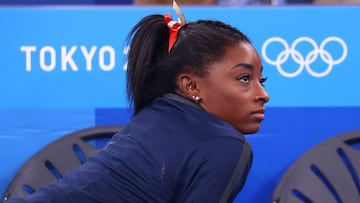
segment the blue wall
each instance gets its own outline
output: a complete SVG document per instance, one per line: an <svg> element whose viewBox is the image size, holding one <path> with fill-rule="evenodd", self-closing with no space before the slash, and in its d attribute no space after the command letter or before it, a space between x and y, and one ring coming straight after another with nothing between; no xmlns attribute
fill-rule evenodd
<svg viewBox="0 0 360 203"><path fill-rule="evenodd" d="M125 37L132 26L146 14L173 12L170 7L92 7L0 8L0 194L4 191L16 172L26 160L48 143L64 135L84 128L109 124L126 124L130 118L130 112L127 108L125 81L126 48L124 44ZM360 30L354 27L353 21L360 18L360 7L250 7L241 8L209 7L184 7L183 10L189 22L201 18L222 20L237 27L249 36L263 59L264 75L268 77L266 88L272 97L267 106L266 119L259 133L247 136L254 149L254 163L243 191L239 195L235 202L268 202L277 183L289 165L307 150L326 139L341 133L360 128L357 116L360 112L359 76L360 70L359 51L358 53Z"/></svg>

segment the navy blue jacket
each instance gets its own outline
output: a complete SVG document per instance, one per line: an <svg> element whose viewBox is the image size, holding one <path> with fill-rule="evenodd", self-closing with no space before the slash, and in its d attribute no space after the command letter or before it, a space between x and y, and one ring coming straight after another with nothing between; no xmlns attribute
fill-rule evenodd
<svg viewBox="0 0 360 203"><path fill-rule="evenodd" d="M65 175L63 179L41 188L36 192L23 199L17 198L10 199L8 203L42 202L61 203L67 202L86 203L137 203L146 202L163 203L167 202L178 203L194 202L199 203L232 202L243 186L252 162L252 151L244 136L226 122L189 103L186 99L178 96L170 95L171 98L167 97L158 98L134 117L129 124L113 137L107 145L80 167Z"/></svg>

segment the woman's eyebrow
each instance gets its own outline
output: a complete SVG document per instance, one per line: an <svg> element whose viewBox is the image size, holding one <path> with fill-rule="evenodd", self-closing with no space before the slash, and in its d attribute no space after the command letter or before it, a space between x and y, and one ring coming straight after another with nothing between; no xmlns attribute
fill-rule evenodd
<svg viewBox="0 0 360 203"><path fill-rule="evenodd" d="M252 64L244 63L240 63L235 65L230 69L238 68L242 67L247 69L250 70L254 70L254 66ZM261 66L260 70L262 73L263 69L263 66Z"/></svg>
<svg viewBox="0 0 360 203"><path fill-rule="evenodd" d="M252 70L254 69L254 66L250 64L244 63L240 63L235 65L230 69L238 68L242 67L247 69Z"/></svg>

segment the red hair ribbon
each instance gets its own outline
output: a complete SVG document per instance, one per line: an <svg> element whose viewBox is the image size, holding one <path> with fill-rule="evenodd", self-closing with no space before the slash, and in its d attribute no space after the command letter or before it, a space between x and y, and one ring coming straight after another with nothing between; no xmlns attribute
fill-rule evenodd
<svg viewBox="0 0 360 203"><path fill-rule="evenodd" d="M182 25L183 26L185 23L185 19L183 14L180 9L175 0L173 0L173 8L176 12L179 18L179 20L178 22L173 20L170 14L168 13L164 15L164 20L167 25L169 29L169 41L168 52L170 52L177 39L178 32Z"/></svg>
<svg viewBox="0 0 360 203"><path fill-rule="evenodd" d="M168 25L169 29L169 39L168 52L170 52L173 46L177 39L178 32L181 26L179 22L174 21L169 13L167 13L166 15L165 13L164 20L167 25Z"/></svg>

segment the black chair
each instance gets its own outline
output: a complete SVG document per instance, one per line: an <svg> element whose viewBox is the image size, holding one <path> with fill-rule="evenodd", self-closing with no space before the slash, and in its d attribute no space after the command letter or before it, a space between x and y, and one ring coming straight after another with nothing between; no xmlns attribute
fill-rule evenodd
<svg viewBox="0 0 360 203"><path fill-rule="evenodd" d="M61 179L64 174L86 162L86 160L97 152L99 148L90 143L95 140L100 139L104 141L108 140L121 129L121 126L103 126L84 129L64 136L54 141L43 148L28 160L17 173L5 191L2 198L2 202L4 202L11 197L23 197L34 192L41 186L46 185L57 179Z"/></svg>
<svg viewBox="0 0 360 203"><path fill-rule="evenodd" d="M290 166L285 173L278 184L273 194L271 202L274 203L360 203L360 197L360 130L338 135L328 139L317 145L305 153Z"/></svg>

